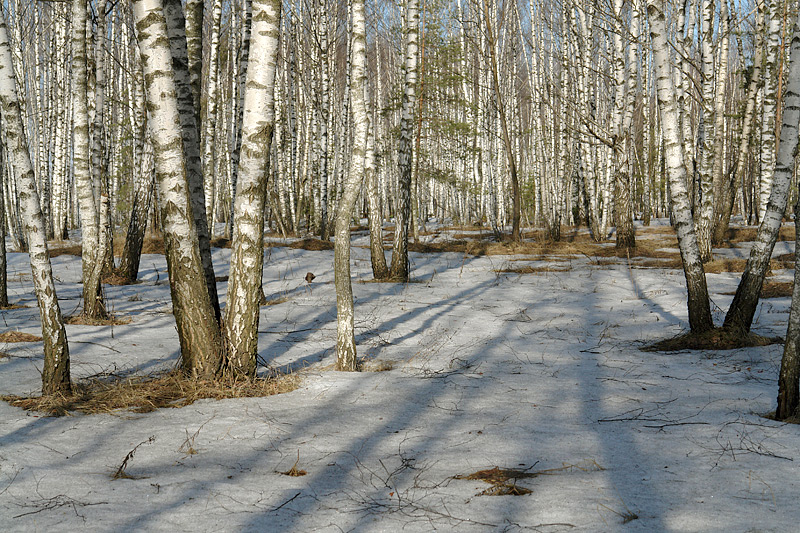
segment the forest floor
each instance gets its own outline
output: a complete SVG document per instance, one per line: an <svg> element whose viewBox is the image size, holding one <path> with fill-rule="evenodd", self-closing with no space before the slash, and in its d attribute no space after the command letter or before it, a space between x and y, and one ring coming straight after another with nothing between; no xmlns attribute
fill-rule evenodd
<svg viewBox="0 0 800 533"><path fill-rule="evenodd" d="M357 344L367 372L345 373L332 371L336 333L332 251L275 245L265 250L264 292L272 305L262 306L258 357L267 369L298 373L300 385L292 392L259 398L200 400L181 408L52 417L0 403L0 528L4 531L455 531L796 531L800 520L800 428L763 417L774 409L782 345L726 350L645 352L646 345L687 331L685 282L668 227L637 228L643 256L615 253L613 242L596 246L578 234L559 247L530 244L516 248L488 241L486 231L439 228L421 237L428 250L411 253L412 283L372 283L366 232L352 235ZM109 310L131 321L111 326L67 325L74 379L153 374L175 367L179 352L163 255L143 255L138 284L104 287ZM42 342L10 342L27 336L0 337L0 394L35 394L40 386ZM776 248L770 288L756 315L754 331L766 336L785 336L792 273L784 255L793 251L793 242L781 241ZM16 308L0 311L0 331L41 334L26 254L9 254L9 291ZM752 230L741 230L731 246L719 249L708 280L716 324L720 324L736 287ZM65 315L80 311L80 258L67 254L52 258L58 293ZM230 249L213 249L217 275L226 280ZM219 286L223 300L228 283Z"/></svg>

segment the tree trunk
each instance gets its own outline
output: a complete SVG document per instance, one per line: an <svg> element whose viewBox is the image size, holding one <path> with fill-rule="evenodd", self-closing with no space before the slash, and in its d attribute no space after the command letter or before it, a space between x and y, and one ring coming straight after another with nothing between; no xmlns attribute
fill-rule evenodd
<svg viewBox="0 0 800 533"><path fill-rule="evenodd" d="M74 177L80 206L83 284L83 315L89 318L100 319L107 317L101 291L100 269L94 267L102 259L96 255L99 245L99 214L97 202L94 192L89 154L90 148L89 121L87 106L87 46L86 17L87 4L86 0L72 0L72 7L72 68L73 136L73 155Z"/></svg>
<svg viewBox="0 0 800 533"><path fill-rule="evenodd" d="M164 14L166 18L172 61L185 158L186 172L195 226L198 238L200 254L208 292L217 320L220 316L220 310L210 246L210 240L205 205L198 123L191 83L187 52L186 32L181 0L164 0Z"/></svg>
<svg viewBox="0 0 800 533"><path fill-rule="evenodd" d="M352 44L351 103L354 128L352 158L343 193L335 219L335 256L334 260L335 284L337 299L337 342L336 346L337 362L337 371L354 371L358 369L358 365L354 332L354 309L350 265L350 221L358 194L358 189L364 173L364 169L369 121L365 100L366 70L366 34L364 12L364 0L351 0L351 15L353 27ZM417 17L408 17L413 21ZM416 0L409 0L410 4Z"/></svg>
<svg viewBox="0 0 800 533"><path fill-rule="evenodd" d="M419 18L418 0L406 0L405 37L406 53L404 66L405 76L400 125L400 135L398 153L399 175L395 215L395 226L394 243L389 276L400 282L407 282L409 278L408 239L409 224L411 215L411 187L413 167L412 140L414 126L413 112L416 102L417 69ZM356 97L363 98L363 94Z"/></svg>
<svg viewBox="0 0 800 533"><path fill-rule="evenodd" d="M174 313L181 345L182 367L187 374L196 378L209 378L216 375L221 365L221 339L219 327L210 299L200 255L187 181L181 125L165 18L161 0L132 0L133 9L144 72L154 154L160 208Z"/></svg>
<svg viewBox="0 0 800 533"><path fill-rule="evenodd" d="M272 138L275 118L273 92L277 59L282 0L253 0L252 50L249 59L243 114L241 155L239 165L238 191L236 197L234 228L227 305L224 327L227 356L227 370L236 375L255 377L257 364L259 311L262 292L262 283L264 218Z"/></svg>
<svg viewBox="0 0 800 533"><path fill-rule="evenodd" d="M749 333L758 303L760 293L787 204L789 190L795 163L795 156L798 146L798 123L800 119L800 36L795 25L790 54L790 70L785 97L785 108L783 112L779 147L775 165L771 194L746 266L731 305L725 318L724 327L740 335Z"/></svg>
<svg viewBox="0 0 800 533"><path fill-rule="evenodd" d="M725 239L729 226L735 198L738 190L742 184L750 147L750 139L756 110L757 96L762 82L761 77L764 42L763 36L764 26L764 0L757 1L758 9L758 19L755 38L755 48L752 75L750 79L745 100L746 104L742 126L738 152L734 172L723 188L721 196L718 200L720 206L716 225L714 229L713 244L721 244Z"/></svg>
<svg viewBox="0 0 800 533"><path fill-rule="evenodd" d="M794 280L791 305L786 337L779 375L779 385L775 418L779 420L784 420L797 414L800 407L800 267L800 228L800 224L795 224L795 261ZM795 220L800 220L800 198L794 208Z"/></svg>
<svg viewBox="0 0 800 533"><path fill-rule="evenodd" d="M705 276L693 223L686 186L686 167L683 161L678 115L669 54L670 46L667 41L666 23L663 9L664 1L648 0L648 10L654 63L656 75L657 96L663 131L666 169L671 193L671 203L688 292L688 310L691 333L701 333L713 329L713 324Z"/></svg>
<svg viewBox="0 0 800 533"><path fill-rule="evenodd" d="M36 187L35 175L28 148L17 94L12 57L5 18L0 10L0 109L5 128L8 155L15 170L20 205L25 221L25 232L28 240L32 277L39 307L44 345L44 365L42 371L42 395L66 394L71 392L69 352L66 333L56 293L46 241L46 231Z"/></svg>

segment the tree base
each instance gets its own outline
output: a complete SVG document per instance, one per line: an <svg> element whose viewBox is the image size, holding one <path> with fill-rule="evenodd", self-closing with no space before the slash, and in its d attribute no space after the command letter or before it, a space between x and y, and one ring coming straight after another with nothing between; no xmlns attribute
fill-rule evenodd
<svg viewBox="0 0 800 533"><path fill-rule="evenodd" d="M660 341L642 348L643 351L654 352L668 352L690 350L727 350L750 347L764 346L783 343L784 339L780 337L766 337L750 332L742 335L725 328L714 328L702 333L686 333L673 338Z"/></svg>

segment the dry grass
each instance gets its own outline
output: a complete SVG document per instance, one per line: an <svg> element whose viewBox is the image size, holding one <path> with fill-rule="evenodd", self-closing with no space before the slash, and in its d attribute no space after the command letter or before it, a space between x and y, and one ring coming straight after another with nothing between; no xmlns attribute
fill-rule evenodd
<svg viewBox="0 0 800 533"><path fill-rule="evenodd" d="M330 241L313 238L308 237L295 242L289 245L289 248L296 249L302 249L311 251L332 250L334 249L334 243Z"/></svg>
<svg viewBox="0 0 800 533"><path fill-rule="evenodd" d="M750 332L743 336L723 328L715 328L707 332L697 334L691 332L672 338L657 342L641 349L650 352L668 352L688 350L727 350L748 347L765 346L784 342L781 337L766 337Z"/></svg>
<svg viewBox="0 0 800 533"><path fill-rule="evenodd" d="M560 265L550 265L538 267L524 266L526 267L509 267L495 270L494 272L503 273L530 274L548 272L564 272L572 270L572 264L562 264Z"/></svg>
<svg viewBox="0 0 800 533"><path fill-rule="evenodd" d="M281 304L289 301L291 299L288 297L275 297L277 298L267 299L261 303L261 305L266 306L272 306Z"/></svg>
<svg viewBox="0 0 800 533"><path fill-rule="evenodd" d="M7 331L0 334L0 342L7 343L35 342L42 341L42 337L35 335L27 333L16 331Z"/></svg>
<svg viewBox="0 0 800 533"><path fill-rule="evenodd" d="M82 248L80 244L77 245L67 242L58 243L52 242L48 244L48 248L49 256L52 258L64 255L68 255L80 257L82 256Z"/></svg>
<svg viewBox="0 0 800 533"><path fill-rule="evenodd" d="M760 294L760 298L772 298L791 297L794 283L792 282L772 282L766 281L763 285Z"/></svg>
<svg viewBox="0 0 800 533"><path fill-rule="evenodd" d="M105 326L122 325L131 323L132 319L128 316L113 316L101 319L95 318L89 318L82 315L74 315L72 316L65 316L64 319L65 323L71 325Z"/></svg>
<svg viewBox="0 0 800 533"><path fill-rule="evenodd" d="M162 237L146 237L143 242L142 250L141 254L156 254L165 255L165 248L164 241Z"/></svg>
<svg viewBox="0 0 800 533"><path fill-rule="evenodd" d="M219 236L214 238L210 240L210 246L217 248L231 248L231 240L223 236Z"/></svg>
<svg viewBox="0 0 800 533"><path fill-rule="evenodd" d="M116 286L120 286L131 285L139 283L139 281L135 279L131 279L116 272L111 272L113 273L103 275L102 280L103 283Z"/></svg>
<svg viewBox="0 0 800 533"><path fill-rule="evenodd" d="M776 282L764 281L760 294L760 298L764 299L771 298L792 297L793 282ZM735 292L724 292L721 294L730 295L736 294Z"/></svg>
<svg viewBox="0 0 800 533"><path fill-rule="evenodd" d="M748 227L746 228L729 228L726 234L726 239L732 243L749 242L755 241L758 231L758 227ZM779 231L778 238L779 241L795 241L795 231L794 227L788 226L782 226Z"/></svg>
<svg viewBox="0 0 800 533"><path fill-rule="evenodd" d="M562 467L536 471L530 471L530 469L502 468L496 466L492 468L478 471L467 475L456 475L453 479L478 480L491 484L490 488L483 491L478 495L500 496L505 495L525 495L533 492L529 489L518 486L517 481L521 479L534 478L544 475L552 475L573 470L578 470L583 472L602 471L603 467L593 460L588 460L577 464L564 464Z"/></svg>
<svg viewBox="0 0 800 533"><path fill-rule="evenodd" d="M26 410L43 412L53 416L62 416L72 413L95 414L108 413L123 409L138 413L151 412L160 408L181 408L201 399L222 399L270 396L295 390L299 385L300 379L297 374L278 375L250 380L241 379L197 380L188 379L178 370L166 374L115 379L110 380L94 379L73 385L73 394L32 397L4 396L0 398L12 405Z"/></svg>

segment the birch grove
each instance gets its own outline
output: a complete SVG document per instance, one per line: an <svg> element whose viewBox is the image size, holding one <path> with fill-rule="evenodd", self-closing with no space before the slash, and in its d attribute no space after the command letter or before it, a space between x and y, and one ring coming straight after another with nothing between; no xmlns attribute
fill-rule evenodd
<svg viewBox="0 0 800 533"><path fill-rule="evenodd" d="M585 229L595 242L614 241L621 250L636 250L640 229L656 218L669 220L677 233L688 291L690 329L699 333L713 328L703 266L729 238L731 226L759 224L758 236L724 327L744 335L749 331L780 224L797 198L795 160L780 161L784 133L775 128L787 114L790 87L788 15L778 0L628 0L501 1L479 0L372 2L212 0L162 0L40 2L8 1L2 8L8 22L9 73L18 96L20 119L32 167L45 236L51 240L81 239L84 316L107 318L101 283L113 270L119 282L135 283L144 241L163 238L185 371L195 377L256 375L264 234L335 241L339 369L357 369L348 234L354 225L369 229L373 278L386 282L414 281L414 251L434 224L482 228L497 242L553 242ZM2 119L2 228L15 248L32 251L42 244L29 234L28 184L14 152L14 132ZM232 245L228 295L219 296L211 247Z"/></svg>

